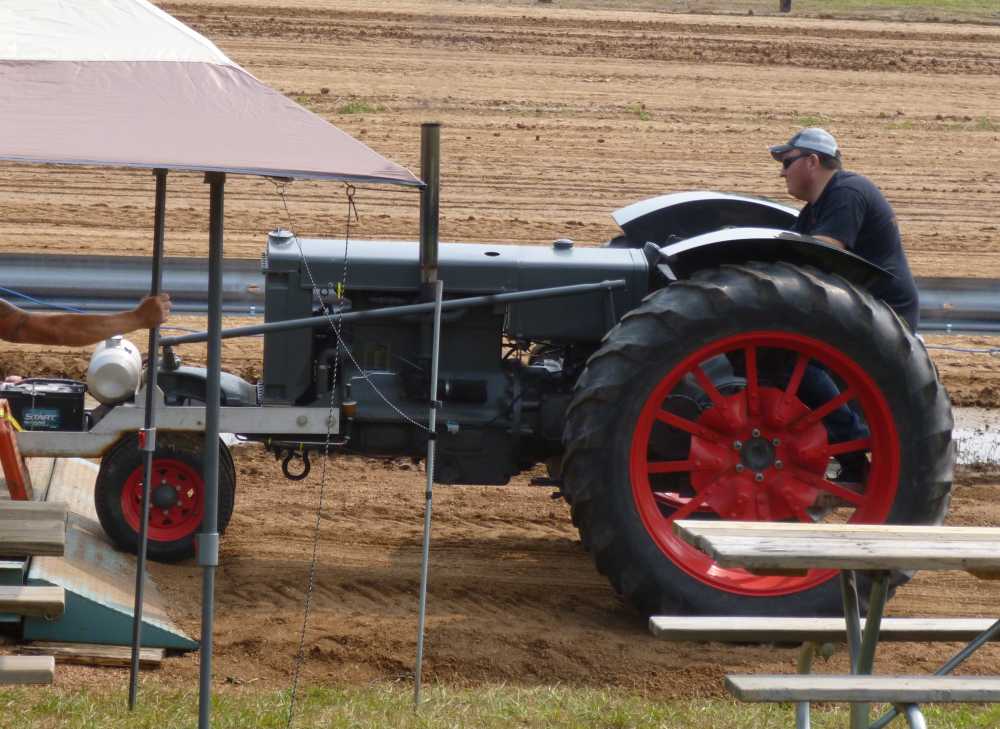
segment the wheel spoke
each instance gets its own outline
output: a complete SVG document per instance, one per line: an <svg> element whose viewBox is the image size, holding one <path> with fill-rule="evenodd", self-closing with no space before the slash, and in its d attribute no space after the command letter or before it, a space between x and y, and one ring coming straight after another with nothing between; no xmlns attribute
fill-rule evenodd
<svg viewBox="0 0 1000 729"><path fill-rule="evenodd" d="M684 460L680 461L651 461L648 465L648 474L652 475L657 474L662 474L684 472L688 472L693 470L693 463L689 460Z"/></svg>
<svg viewBox="0 0 1000 729"><path fill-rule="evenodd" d="M864 438L832 444L827 448L827 455L832 456L859 451L867 451L871 445L871 438Z"/></svg>
<svg viewBox="0 0 1000 729"><path fill-rule="evenodd" d="M860 506L865 499L865 495L848 489L843 486L830 481L822 477L799 468L793 468L793 474L798 480L803 481L813 487L826 492L839 498L842 500L855 506Z"/></svg>
<svg viewBox="0 0 1000 729"><path fill-rule="evenodd" d="M724 440L722 435L710 429L695 422L681 417L662 409L660 409L655 416L658 420L670 426L694 436L702 438L711 442L721 443Z"/></svg>
<svg viewBox="0 0 1000 729"><path fill-rule="evenodd" d="M849 388L837 396L818 408L804 415L790 426L795 431L801 430L819 421L850 401L855 397L853 389Z"/></svg>
<svg viewBox="0 0 1000 729"><path fill-rule="evenodd" d="M756 351L756 347L750 346L745 349L746 386L748 405L748 413L755 416L760 414L760 401Z"/></svg>
<svg viewBox="0 0 1000 729"><path fill-rule="evenodd" d="M708 395L712 402L717 407L723 407L725 401L721 394L699 364L693 368L692 373L703 391Z"/></svg>
<svg viewBox="0 0 1000 729"><path fill-rule="evenodd" d="M810 358L800 353L797 357L793 371L784 394L785 398L795 396L799 388Z"/></svg>
<svg viewBox="0 0 1000 729"><path fill-rule="evenodd" d="M716 479L694 494L686 503L671 514L665 518L669 521L680 520L685 518L694 512L702 506L712 490L720 483L720 479Z"/></svg>

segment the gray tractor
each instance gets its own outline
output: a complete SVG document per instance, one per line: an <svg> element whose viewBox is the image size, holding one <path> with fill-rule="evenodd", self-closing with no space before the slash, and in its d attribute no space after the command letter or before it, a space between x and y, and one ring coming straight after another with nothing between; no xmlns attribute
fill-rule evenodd
<svg viewBox="0 0 1000 729"><path fill-rule="evenodd" d="M954 460L950 403L924 346L891 309L865 292L885 272L859 258L790 231L797 212L762 198L693 191L653 198L614 213L623 234L601 247L578 246L565 239L546 246L441 244L438 265L445 292L438 385L437 482L506 485L512 476L545 462L550 482L568 502L584 547L620 594L643 613L818 615L840 610L838 584L830 570L780 578L721 568L673 535L675 519L940 524L949 500ZM278 230L270 235L264 260L267 323L293 321L293 326L265 331L262 382L223 377L222 428L262 443L280 457L286 477L300 478L326 449L376 456L422 458L430 435L425 427L430 393L431 320L421 279L418 242L300 240ZM149 551L156 560L188 558L201 522L202 444L190 426L166 412L157 443ZM91 430L106 436L95 500L103 527L121 547L135 549L143 458L120 410L140 410L138 398L91 413ZM166 405L181 411L204 404L205 374L168 356L159 380ZM224 531L235 502L235 470L222 443L219 531ZM844 440L833 436L830 421L847 410L861 423L863 435ZM822 398L801 385L817 369L833 388Z"/></svg>

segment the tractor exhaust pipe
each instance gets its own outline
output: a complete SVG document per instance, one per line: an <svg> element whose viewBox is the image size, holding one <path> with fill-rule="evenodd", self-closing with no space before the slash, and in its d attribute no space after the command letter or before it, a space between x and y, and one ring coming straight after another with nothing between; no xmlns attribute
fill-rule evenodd
<svg viewBox="0 0 1000 729"><path fill-rule="evenodd" d="M439 178L440 160L440 122L421 124L421 177L425 186L421 189L420 210L420 268L421 282L427 290L432 288L438 277L439 192L440 188Z"/></svg>

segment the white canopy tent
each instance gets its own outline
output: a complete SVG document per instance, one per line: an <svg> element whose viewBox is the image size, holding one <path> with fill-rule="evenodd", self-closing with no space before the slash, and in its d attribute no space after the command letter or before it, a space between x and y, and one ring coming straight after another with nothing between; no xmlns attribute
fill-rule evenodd
<svg viewBox="0 0 1000 729"><path fill-rule="evenodd" d="M145 0L5 0L0 5L0 160L224 172L284 177L330 179L420 185L418 178L261 82L225 56L214 44Z"/></svg>
<svg viewBox="0 0 1000 729"><path fill-rule="evenodd" d="M204 567L199 727L209 726L215 569L218 563L217 505L218 477L219 384L221 368L221 312L224 186L226 173L411 185L423 188L422 210L432 197L436 241L436 189L426 188L416 176L265 85L229 59L210 41L145 0L4 0L0 5L0 161L147 168L156 171L156 197L151 294L160 292L167 170L203 171L210 186L208 360L205 446L205 532L198 535L198 564ZM143 519L136 584L136 609L129 705L135 705L141 622L146 523ZM150 474L155 443L154 388L147 388L145 428L146 486L142 513L148 514ZM149 341L149 380L156 381L159 333L153 329Z"/></svg>

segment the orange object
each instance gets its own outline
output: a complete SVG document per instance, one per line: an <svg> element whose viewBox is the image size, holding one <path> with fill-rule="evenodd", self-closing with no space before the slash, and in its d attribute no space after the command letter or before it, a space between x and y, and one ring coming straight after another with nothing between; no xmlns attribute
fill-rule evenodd
<svg viewBox="0 0 1000 729"><path fill-rule="evenodd" d="M0 399L0 461L11 500L30 500L34 497L29 473L24 459L21 455L17 445L16 432L22 429L12 414L7 399Z"/></svg>

